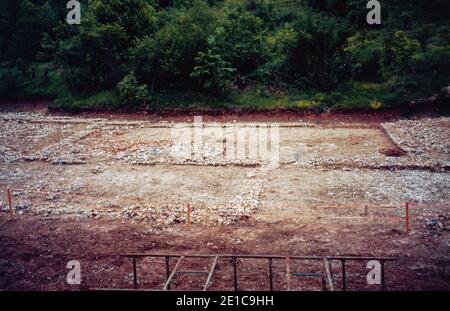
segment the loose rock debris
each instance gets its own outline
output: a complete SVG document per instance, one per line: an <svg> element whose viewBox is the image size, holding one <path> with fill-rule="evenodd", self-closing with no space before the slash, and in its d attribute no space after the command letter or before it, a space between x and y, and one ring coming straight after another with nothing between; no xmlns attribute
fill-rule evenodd
<svg viewBox="0 0 450 311"><path fill-rule="evenodd" d="M175 124L167 122L152 123L143 121L116 121L52 116L35 113L1 113L0 118L0 180L3 186L11 185L15 195L14 208L20 213L29 212L41 215L74 215L78 217L123 217L132 221L153 221L162 225L186 222L186 203L192 203L192 223L209 222L228 225L250 220L254 214L272 214L279 207L285 211L303 209L303 214L311 207L323 206L333 202L338 205L401 205L405 200L436 203L449 202L449 148L450 120L446 118L411 120L403 120L381 124L379 128L355 124L340 124L332 128L302 122L277 124L280 128L280 166L268 170L265 161L250 159L229 159L209 141L201 146L203 152L201 158L193 158L185 149L193 147L190 141L177 146L172 139L170 130ZM183 160L174 156L174 151L188 155ZM223 127L227 124L210 123L205 126ZM308 178L294 177L304 171ZM186 129L192 130L192 124L185 123ZM435 171L424 177L424 170ZM225 172L215 179L216 172ZM192 178L192 174L198 174L199 179ZM316 175L321 176L315 186ZM202 167L215 168L203 171ZM1 209L6 212L4 202Z"/></svg>
<svg viewBox="0 0 450 311"><path fill-rule="evenodd" d="M15 217L10 220L6 197L0 194L1 226L0 289L64 289L60 276L61 260L54 253L82 254L92 267L84 267L90 287L127 287L132 280L127 266L118 259L110 261L89 253L104 252L143 251L221 253L242 252L311 255L369 255L407 257L395 270L389 270L389 287L397 289L449 289L445 273L436 274L449 261L450 237L448 232L450 180L448 170L449 118L395 121L376 126L354 123L338 123L326 126L303 122L280 123L280 162L278 167L268 166L266 162L248 159L228 159L209 141L204 143L202 157L174 157L174 152L184 152L193 146L189 143L175 143L171 136L172 122L119 121L52 116L34 113L0 113L0 188L12 188ZM243 286L251 287L265 271L253 271L240 262ZM157 287L154 265L143 265L139 269L144 276L142 287ZM410 202L411 232L407 235L404 229L404 202ZM190 228L186 226L188 202L192 207ZM28 262L29 252L37 255L32 258L33 266ZM352 283L353 288L365 288L362 284ZM228 282L217 282L216 290ZM192 129L192 124L184 123L186 129ZM247 124L232 121L233 126Z"/></svg>

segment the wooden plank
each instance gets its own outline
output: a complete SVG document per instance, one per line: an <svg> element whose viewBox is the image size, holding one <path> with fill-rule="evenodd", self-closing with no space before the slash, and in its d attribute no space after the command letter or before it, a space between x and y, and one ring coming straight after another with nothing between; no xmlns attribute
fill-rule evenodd
<svg viewBox="0 0 450 311"><path fill-rule="evenodd" d="M290 258L288 257L286 257L286 283L287 291L291 291L291 280L290 275L291 277L290 266Z"/></svg>
<svg viewBox="0 0 450 311"><path fill-rule="evenodd" d="M184 258L186 257L182 256L181 256L178 260L176 264L169 277L164 285L163 290L168 290L170 285L170 283L176 273L176 271Z"/></svg>
<svg viewBox="0 0 450 311"><path fill-rule="evenodd" d="M216 256L213 261L212 266L209 273L208 277L204 286L203 291L206 291L212 278L213 274L217 264L218 258L220 256Z"/></svg>
<svg viewBox="0 0 450 311"><path fill-rule="evenodd" d="M327 279L328 284L330 291L334 291L334 287L332 273L330 263L328 259L324 257L323 259L324 261L325 268Z"/></svg>

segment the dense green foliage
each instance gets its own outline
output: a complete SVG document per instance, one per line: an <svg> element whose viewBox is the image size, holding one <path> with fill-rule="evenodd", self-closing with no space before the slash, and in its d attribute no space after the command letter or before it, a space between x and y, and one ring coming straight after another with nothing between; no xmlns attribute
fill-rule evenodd
<svg viewBox="0 0 450 311"><path fill-rule="evenodd" d="M224 107L265 108L288 107L322 109L333 108L342 109L351 108L374 109L403 105L414 99L430 96L450 84L450 4L449 0L382 1L382 25L367 25L367 0L88 0L82 1L82 21L80 25L70 25L65 22L67 12L65 0L1 0L0 8L0 95L4 99L50 99L53 107L73 110L84 109L113 109L124 107L132 110L171 107Z"/></svg>

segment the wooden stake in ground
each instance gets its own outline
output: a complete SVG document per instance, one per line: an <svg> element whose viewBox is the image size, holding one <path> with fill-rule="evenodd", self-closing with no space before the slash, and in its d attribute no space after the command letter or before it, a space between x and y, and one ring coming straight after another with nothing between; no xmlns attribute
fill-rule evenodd
<svg viewBox="0 0 450 311"><path fill-rule="evenodd" d="M191 212L191 208L190 204L187 204L187 224L189 228L191 224L190 218Z"/></svg>
<svg viewBox="0 0 450 311"><path fill-rule="evenodd" d="M11 218L12 218L14 213L13 214L12 203L12 199L11 192L9 187L7 187L6 191L8 203L9 205L9 209Z"/></svg>
<svg viewBox="0 0 450 311"><path fill-rule="evenodd" d="M405 225L406 233L409 233L410 232L409 215L409 208L410 204L408 202L406 203L405 204Z"/></svg>

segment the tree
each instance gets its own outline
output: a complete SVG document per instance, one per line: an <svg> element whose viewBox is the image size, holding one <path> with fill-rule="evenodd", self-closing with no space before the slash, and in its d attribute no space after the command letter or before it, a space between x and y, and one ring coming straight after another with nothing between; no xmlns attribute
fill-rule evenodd
<svg viewBox="0 0 450 311"><path fill-rule="evenodd" d="M221 54L241 75L249 75L261 65L265 62L264 39L264 31L262 19L248 12L242 11L237 11L229 14L222 26L217 28L215 32L216 44Z"/></svg>
<svg viewBox="0 0 450 311"><path fill-rule="evenodd" d="M0 57L4 57L13 60L21 59L27 63L32 62L40 48L40 43L45 32L50 32L57 22L57 17L54 9L48 1L39 1L23 0L14 4L7 0L2 1L0 9L1 14L0 21L1 30L0 43L1 47Z"/></svg>
<svg viewBox="0 0 450 311"><path fill-rule="evenodd" d="M68 37L62 35L66 32L60 31L63 38L55 43L55 62L66 80L73 94L80 95L110 88L114 86L121 78L123 74L123 70L122 66L127 45L127 36L124 28L117 24L98 24L94 18L90 19L85 15L81 26L77 33Z"/></svg>
<svg viewBox="0 0 450 311"><path fill-rule="evenodd" d="M407 71L410 67L413 54L418 52L420 45L418 41L414 39L410 39L404 31L396 31L388 39L385 43L385 49L384 62L388 69L389 70L394 73L399 73Z"/></svg>
<svg viewBox="0 0 450 311"><path fill-rule="evenodd" d="M115 0L93 0L83 14L83 20L80 26L75 27L65 24L61 24L55 28L55 36L52 44L47 44L52 51L55 63L62 72L73 94L79 95L113 88L122 79L126 72L126 62L128 51L133 45L136 38L146 33L150 34L155 28L155 13L152 7L144 0L131 0L127 1Z"/></svg>
<svg viewBox="0 0 450 311"><path fill-rule="evenodd" d="M292 77L296 74L291 65L291 59L295 57L292 53L293 52L297 42L297 33L294 29L292 24L287 23L272 34L267 36L265 44L267 51L267 60L257 71L259 78L272 84L279 84L283 82L292 81Z"/></svg>
<svg viewBox="0 0 450 311"><path fill-rule="evenodd" d="M231 64L224 60L217 47L215 44L215 39L212 35L208 40L208 46L207 52L199 52L197 57L195 58L196 64L194 70L191 74L191 77L197 78L202 88L214 95L222 95L225 93L227 85L231 82L231 75L235 72L235 68L231 68Z"/></svg>
<svg viewBox="0 0 450 311"><path fill-rule="evenodd" d="M131 68L136 71L137 77L147 84L152 86L152 89L167 88L174 86L188 88L193 86L190 74L194 71L195 59L199 52L206 51L208 43L207 39L212 33L214 29L216 20L212 11L204 1L196 0L191 8L187 8L183 7L177 10L169 11L162 14L161 18L162 26L153 34L137 40L129 55Z"/></svg>
<svg viewBox="0 0 450 311"><path fill-rule="evenodd" d="M290 52L290 62L295 71L296 77L310 86L325 90L330 90L339 80L342 75L349 70L346 60L347 55L344 49L344 45L352 32L352 27L342 18L321 13L307 12L300 16L293 24L295 30L297 34L297 40L294 47Z"/></svg>

